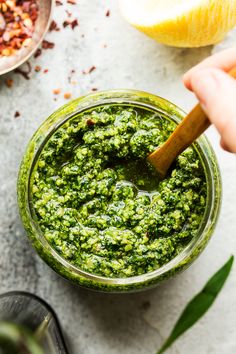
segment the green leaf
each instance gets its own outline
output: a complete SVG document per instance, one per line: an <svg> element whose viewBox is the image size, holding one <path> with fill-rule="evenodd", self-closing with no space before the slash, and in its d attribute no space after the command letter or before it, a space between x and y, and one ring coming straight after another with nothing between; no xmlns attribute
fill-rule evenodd
<svg viewBox="0 0 236 354"><path fill-rule="evenodd" d="M216 298L223 286L230 272L234 259L232 255L225 265L214 274L206 284L200 293L197 294L187 305L174 327L170 335L161 348L157 354L162 354L165 350L171 346L176 339L191 327L204 315L214 302Z"/></svg>
<svg viewBox="0 0 236 354"><path fill-rule="evenodd" d="M12 354L44 354L44 352L36 340L33 335L29 330L22 326L17 324L3 321L4 322L0 321L0 353L7 354L11 353Z"/></svg>

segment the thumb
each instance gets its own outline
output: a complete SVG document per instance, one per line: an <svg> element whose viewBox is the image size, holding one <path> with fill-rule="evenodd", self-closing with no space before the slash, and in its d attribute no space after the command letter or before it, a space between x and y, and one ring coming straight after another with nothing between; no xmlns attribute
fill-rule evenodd
<svg viewBox="0 0 236 354"><path fill-rule="evenodd" d="M207 68L195 71L191 78L191 87L199 100L202 107L213 124L215 125L221 136L222 146L233 152L236 152L236 80L221 70L216 68Z"/></svg>

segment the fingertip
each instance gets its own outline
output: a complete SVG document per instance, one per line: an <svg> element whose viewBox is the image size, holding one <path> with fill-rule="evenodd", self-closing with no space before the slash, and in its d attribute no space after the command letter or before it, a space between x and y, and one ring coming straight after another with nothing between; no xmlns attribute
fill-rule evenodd
<svg viewBox="0 0 236 354"><path fill-rule="evenodd" d="M195 81L195 77L197 80L198 76L199 72L200 72L206 68L203 67L202 69L201 66L195 66L186 72L183 76L183 82L186 88L190 90L190 91L194 91L194 88L192 82Z"/></svg>
<svg viewBox="0 0 236 354"><path fill-rule="evenodd" d="M199 68L197 71L197 69L192 72L189 82L189 84L199 99L204 98L208 98L210 94L214 94L218 86L221 86L222 82L226 75L218 69L216 68Z"/></svg>
<svg viewBox="0 0 236 354"><path fill-rule="evenodd" d="M182 79L185 86L188 90L192 91L191 79L191 75L189 70L188 72L187 72L183 75L183 79Z"/></svg>
<svg viewBox="0 0 236 354"><path fill-rule="evenodd" d="M232 153L235 151L231 151L233 150L226 144L228 143L225 143L225 142L221 137L220 144L223 150L227 151L226 152Z"/></svg>
<svg viewBox="0 0 236 354"><path fill-rule="evenodd" d="M186 88L192 91L193 91L192 84L191 85L192 75L196 72L205 68L214 68L222 70L226 72L230 71L235 65L236 57L236 47L234 47L220 52L209 57L203 60L203 61L189 69L183 76L183 82Z"/></svg>
<svg viewBox="0 0 236 354"><path fill-rule="evenodd" d="M207 100L208 102L209 96L213 91L214 86L214 82L212 82L212 75L211 71L204 69L199 69L197 70L193 70L190 77L187 82L187 84L195 94L198 100L200 101L201 105L205 107L206 103Z"/></svg>

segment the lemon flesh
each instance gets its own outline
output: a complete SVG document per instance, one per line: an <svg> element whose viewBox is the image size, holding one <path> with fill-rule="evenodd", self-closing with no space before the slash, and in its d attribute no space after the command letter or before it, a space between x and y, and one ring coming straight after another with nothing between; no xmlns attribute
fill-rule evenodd
<svg viewBox="0 0 236 354"><path fill-rule="evenodd" d="M125 18L134 26L152 38L163 44L180 47L199 47L214 44L219 42L224 38L228 31L236 25L236 0L120 0L120 8Z"/></svg>

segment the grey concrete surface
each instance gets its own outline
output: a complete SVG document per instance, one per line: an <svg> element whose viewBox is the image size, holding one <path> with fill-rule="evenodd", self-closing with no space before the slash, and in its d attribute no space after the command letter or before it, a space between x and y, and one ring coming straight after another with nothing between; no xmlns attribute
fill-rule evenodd
<svg viewBox="0 0 236 354"><path fill-rule="evenodd" d="M155 352L169 332L185 304L203 285L209 277L236 250L236 160L234 155L230 155L219 148L219 138L213 127L208 134L217 154L222 174L224 191L221 215L213 237L205 251L190 269L156 289L142 293L129 295L113 295L99 294L73 287L54 273L37 255L28 242L18 215L16 196L16 182L19 165L28 140L39 125L46 117L66 101L62 93L71 92L74 98L87 93L92 89L131 88L148 91L169 99L187 111L196 103L193 95L185 90L181 82L182 73L211 53L233 44L235 32L221 46L198 49L181 49L169 48L158 44L129 26L120 16L116 1L106 0L79 0L77 5L70 5L64 0L64 6L56 7L53 16L61 28L61 32L52 32L47 35L47 40L55 42L55 48L46 50L36 59L32 58L30 62L33 69L37 64L43 68L39 73L32 71L30 80L25 80L20 74L12 73L0 78L0 286L0 292L11 290L21 290L30 291L44 298L55 308L70 342L74 354L150 354ZM209 313L190 331L183 336L167 353L174 354L236 354L236 277L235 267L222 293ZM62 22L67 18L65 8L72 12L72 18L78 18L79 26L72 31L69 27L62 29ZM90 74L84 76L81 72L94 65L96 69ZM63 92L54 100L52 89L61 88ZM11 89L4 84L7 78L13 79L14 83ZM68 76L71 70L75 70L72 84L68 82ZM20 111L20 117L14 118L15 111ZM110 16L104 16L109 8ZM48 73L43 73L43 69L49 69Z"/></svg>

